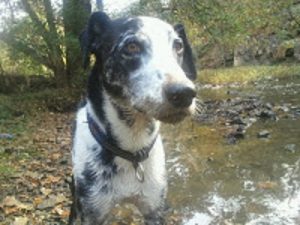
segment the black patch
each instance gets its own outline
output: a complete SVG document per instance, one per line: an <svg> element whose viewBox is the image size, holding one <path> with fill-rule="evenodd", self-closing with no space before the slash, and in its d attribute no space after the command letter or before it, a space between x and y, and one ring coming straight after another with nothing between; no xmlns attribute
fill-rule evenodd
<svg viewBox="0 0 300 225"><path fill-rule="evenodd" d="M193 56L192 50L185 32L184 26L182 24L178 24L174 26L175 31L176 31L181 39L182 39L184 47L183 57L182 68L190 80L195 80L197 77L197 73L194 61Z"/></svg>
<svg viewBox="0 0 300 225"><path fill-rule="evenodd" d="M73 146L74 142L75 133L77 125L77 123L76 119L72 121L71 128L71 135L72 139L71 146Z"/></svg>
<svg viewBox="0 0 300 225"><path fill-rule="evenodd" d="M149 122L147 129L147 130L148 135L150 135L154 132L155 128L155 124L153 122Z"/></svg>
<svg viewBox="0 0 300 225"><path fill-rule="evenodd" d="M109 193L109 189L107 184L106 184L102 186L100 190L102 193L107 194Z"/></svg>
<svg viewBox="0 0 300 225"><path fill-rule="evenodd" d="M114 162L115 156L112 152L102 147L101 149L96 145L94 146L93 146L91 150L95 153L95 156L93 160L93 163L95 163L96 167L100 166L98 167L106 166L108 171L109 170L112 171L114 174L116 170L116 166ZM92 170L88 169L92 167L90 165L88 162L85 166L85 170L83 173L83 175L87 175L87 177L88 181L93 179L93 176L95 176L95 174Z"/></svg>
<svg viewBox="0 0 300 225"><path fill-rule="evenodd" d="M74 176L72 176L72 181L70 185L70 187L72 195L72 200L71 209L69 217L69 222L67 223L71 224L75 223L76 219L77 218L79 209L78 208L77 196L75 190Z"/></svg>
<svg viewBox="0 0 300 225"><path fill-rule="evenodd" d="M113 97L116 98L121 99L125 97L123 90L123 87L120 85L112 84L106 81L105 82L104 80L103 85L105 88L105 89L108 93L109 94Z"/></svg>
<svg viewBox="0 0 300 225"><path fill-rule="evenodd" d="M102 163L105 167L106 166L112 167L114 163L114 160L115 156L112 152L108 150L103 148L101 151L99 151L95 158L95 161L98 162Z"/></svg>
<svg viewBox="0 0 300 225"><path fill-rule="evenodd" d="M97 170L96 172L93 168L92 170L91 167L88 163L85 166L85 168L82 174L84 177L85 184L88 186L92 186L94 184L97 179Z"/></svg>
<svg viewBox="0 0 300 225"><path fill-rule="evenodd" d="M120 34L122 34L128 31L131 31L132 33L136 33L142 26L143 25L141 20L137 18L127 19L129 18L120 18L113 21L113 26L118 30Z"/></svg>
<svg viewBox="0 0 300 225"><path fill-rule="evenodd" d="M103 103L103 89L100 78L100 68L96 66L95 65L90 75L88 82L88 88L87 86L88 94L88 98L90 101L96 114L100 121L104 122L107 120L104 118Z"/></svg>
<svg viewBox="0 0 300 225"><path fill-rule="evenodd" d="M92 146L92 150L93 152L97 152L100 151L99 148L100 147L96 144Z"/></svg>
<svg viewBox="0 0 300 225"><path fill-rule="evenodd" d="M107 170L104 170L102 174L102 178L105 180L108 180L112 178L112 172Z"/></svg>
<svg viewBox="0 0 300 225"><path fill-rule="evenodd" d="M90 193L90 189L92 187L88 185L85 181L86 180L81 179L77 179L76 193L78 197L88 197Z"/></svg>
<svg viewBox="0 0 300 225"><path fill-rule="evenodd" d="M135 121L134 117L133 116L131 111L130 110L124 109L118 106L117 104L113 104L113 105L116 110L118 114L118 118L123 121L125 121L126 125L130 127L132 127Z"/></svg>
<svg viewBox="0 0 300 225"><path fill-rule="evenodd" d="M118 166L115 164L113 164L112 168L112 172L113 174L117 174L118 170Z"/></svg>
<svg viewBox="0 0 300 225"><path fill-rule="evenodd" d="M99 48L103 48L103 44L105 43L105 34L109 32L106 31L110 30L111 26L111 21L110 19L105 13L101 12L97 12L92 14L89 20L86 30L82 32L79 38L80 40L81 47L83 54L83 65L86 69L90 62L90 54L92 53L96 54Z"/></svg>
<svg viewBox="0 0 300 225"><path fill-rule="evenodd" d="M79 103L77 107L78 110L86 106L87 102L86 99L82 99Z"/></svg>
<svg viewBox="0 0 300 225"><path fill-rule="evenodd" d="M162 80L163 78L161 73L157 72L156 74L159 79Z"/></svg>
<svg viewBox="0 0 300 225"><path fill-rule="evenodd" d="M160 198L164 201L166 198L166 192L167 194L166 189L167 188L163 188L161 191L160 196Z"/></svg>

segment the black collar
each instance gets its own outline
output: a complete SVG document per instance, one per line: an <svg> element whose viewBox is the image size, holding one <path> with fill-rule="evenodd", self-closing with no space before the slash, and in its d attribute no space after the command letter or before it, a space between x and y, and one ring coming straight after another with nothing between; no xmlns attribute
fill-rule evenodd
<svg viewBox="0 0 300 225"><path fill-rule="evenodd" d="M109 151L116 155L117 156L127 160L131 162L136 171L136 176L139 181L142 182L144 181L144 171L143 167L140 163L144 161L149 157L149 153L151 150L153 146L156 141L158 135L155 136L155 137L149 145L142 148L137 151L133 152L133 153L125 150L114 144L115 142L103 132L88 112L87 114L87 118L89 129L93 136L96 140L104 149Z"/></svg>

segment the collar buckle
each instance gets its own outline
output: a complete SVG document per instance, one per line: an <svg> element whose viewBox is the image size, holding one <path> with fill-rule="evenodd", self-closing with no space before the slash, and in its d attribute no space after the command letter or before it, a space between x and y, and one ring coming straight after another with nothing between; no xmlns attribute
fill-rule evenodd
<svg viewBox="0 0 300 225"><path fill-rule="evenodd" d="M113 138L114 137L109 136L103 132L97 124L87 112L87 118L89 129L93 136L99 144L103 146L103 148L111 152L117 156L127 160L132 163L133 166L135 170L135 175L138 181L142 183L144 182L145 178L144 168L141 162L145 161L149 156L149 154L156 141L158 134L156 134L151 143L143 148L133 153L122 149L118 146L111 143L114 143Z"/></svg>
<svg viewBox="0 0 300 225"><path fill-rule="evenodd" d="M143 183L145 178L144 172L144 168L142 164L138 162L137 163L133 163L133 165L135 169L135 173L137 180L141 183Z"/></svg>

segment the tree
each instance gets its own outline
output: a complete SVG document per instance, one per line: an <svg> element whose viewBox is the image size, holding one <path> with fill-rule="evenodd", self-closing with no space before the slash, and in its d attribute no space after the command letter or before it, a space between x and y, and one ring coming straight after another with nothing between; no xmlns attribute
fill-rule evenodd
<svg viewBox="0 0 300 225"><path fill-rule="evenodd" d="M91 5L89 0L63 0L63 21L65 36L64 42L66 50L66 75L69 81L70 81L75 74L80 74L82 62L79 45L78 38L84 27L86 23L91 12Z"/></svg>
<svg viewBox="0 0 300 225"><path fill-rule="evenodd" d="M63 0L63 13L61 14L55 10L50 0L40 0L36 1L26 0L21 0L23 10L28 14L23 19L13 26L7 31L2 33L1 39L12 48L25 54L32 58L35 61L47 67L52 71L58 87L70 84L72 78L79 74L79 70L81 63L79 49L78 37L86 22L91 11L90 2L87 0Z"/></svg>
<svg viewBox="0 0 300 225"><path fill-rule="evenodd" d="M232 52L237 47L241 45L248 45L249 39L253 39L267 37L274 34L279 35L287 24L286 10L290 7L294 0L279 0L277 1L269 0L195 0L191 1L187 0L171 0L170 2L173 18L179 20L183 20L187 26L189 26L190 35L197 46L201 56L211 51L211 48L216 46L219 51L219 55L225 54L225 52ZM293 32L290 28L288 32L289 33Z"/></svg>

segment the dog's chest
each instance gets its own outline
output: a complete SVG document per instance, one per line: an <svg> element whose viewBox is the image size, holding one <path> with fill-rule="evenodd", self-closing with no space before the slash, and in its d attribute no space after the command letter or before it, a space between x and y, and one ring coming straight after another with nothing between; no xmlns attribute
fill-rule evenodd
<svg viewBox="0 0 300 225"><path fill-rule="evenodd" d="M153 161L159 159L164 160L163 156L159 154L161 149L153 148L153 153L149 159L142 163L143 169L144 167L143 175L146 179L144 181L140 181L137 177L137 172L131 163L125 160L118 158L115 161L118 168L118 172L112 178L112 184L114 193L117 193L116 199L137 198L144 195L146 191L150 189L154 186L159 186L165 182L165 172L164 163L158 165L158 162Z"/></svg>
<svg viewBox="0 0 300 225"><path fill-rule="evenodd" d="M144 184L144 182L139 182L136 176L136 172L131 163L125 161L120 159L119 161L117 158L116 163L118 169L117 173L112 178L112 184L114 191L115 194L116 192L118 196L115 197L120 198L126 198L140 195Z"/></svg>

